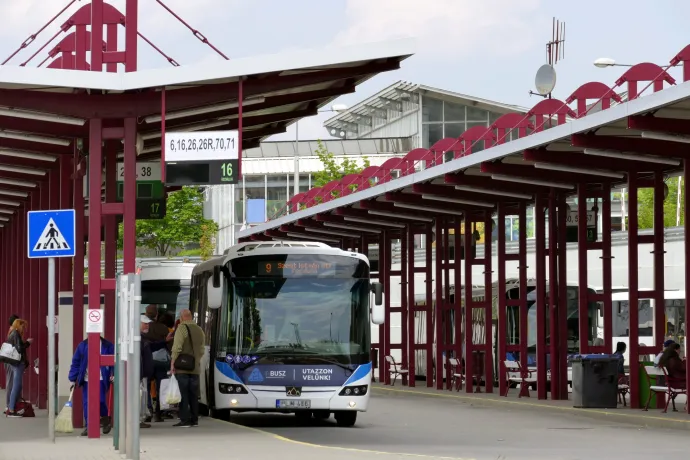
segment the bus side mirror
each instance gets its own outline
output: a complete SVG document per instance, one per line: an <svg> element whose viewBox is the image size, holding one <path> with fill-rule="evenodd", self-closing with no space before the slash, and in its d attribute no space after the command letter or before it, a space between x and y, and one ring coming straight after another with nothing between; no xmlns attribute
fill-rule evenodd
<svg viewBox="0 0 690 460"><path fill-rule="evenodd" d="M208 308L213 309L217 309L221 307L222 299L222 290L220 286L215 286L216 277L214 272L214 276L208 280L207 291L207 302ZM220 280L220 277L217 278Z"/></svg>
<svg viewBox="0 0 690 460"><path fill-rule="evenodd" d="M371 290L374 294L374 304L371 308L371 319L373 323L379 325L384 323L385 319L385 314L383 305L383 287L381 283L376 282L372 283Z"/></svg>
<svg viewBox="0 0 690 460"><path fill-rule="evenodd" d="M221 286L221 265L216 265L218 266L214 266L212 278L212 287L215 288L220 288Z"/></svg>
<svg viewBox="0 0 690 460"><path fill-rule="evenodd" d="M383 286L382 284L378 282L374 282L371 286L371 290L374 294L375 300L375 305L379 306L383 304Z"/></svg>

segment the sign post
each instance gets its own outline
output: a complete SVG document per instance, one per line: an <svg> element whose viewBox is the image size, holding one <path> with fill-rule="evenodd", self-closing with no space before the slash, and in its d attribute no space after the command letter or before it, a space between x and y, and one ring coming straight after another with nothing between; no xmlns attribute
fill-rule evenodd
<svg viewBox="0 0 690 460"><path fill-rule="evenodd" d="M47 304L48 350L48 368L47 372L48 384L48 434L51 442L55 443L55 420L57 399L55 374L56 350L55 338L56 330L56 292L55 269L55 257L74 257L76 244L75 222L76 214L74 209L67 210L29 211L27 217L27 254L29 259L40 258L48 258L48 289Z"/></svg>

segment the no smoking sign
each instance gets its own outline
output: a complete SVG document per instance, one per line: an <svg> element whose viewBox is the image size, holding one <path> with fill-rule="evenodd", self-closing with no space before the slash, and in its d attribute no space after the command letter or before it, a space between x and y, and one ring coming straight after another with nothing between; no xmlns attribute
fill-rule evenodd
<svg viewBox="0 0 690 460"><path fill-rule="evenodd" d="M97 310L93 309L88 309L86 316L86 333L95 333L102 334L104 331L104 309Z"/></svg>

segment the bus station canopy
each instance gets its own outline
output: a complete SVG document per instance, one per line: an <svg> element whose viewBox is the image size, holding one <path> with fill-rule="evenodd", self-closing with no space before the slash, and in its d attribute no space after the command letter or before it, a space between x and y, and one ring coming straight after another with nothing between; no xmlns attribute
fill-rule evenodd
<svg viewBox="0 0 690 460"><path fill-rule="evenodd" d="M78 140L88 146L89 119L102 118L104 128L120 128L123 118L136 117L138 125L137 154L141 161L157 160L161 155L161 106L165 99L166 131L232 130L238 128L238 80L242 79L244 149L258 146L262 139L285 131L288 125L301 118L317 114L318 109L342 95L354 92L357 85L382 72L398 69L401 61L414 54L412 40L404 39L363 45L285 52L278 54L127 73L96 72L0 65L0 195L24 199L47 178L47 172L55 167L60 155L73 155Z"/></svg>

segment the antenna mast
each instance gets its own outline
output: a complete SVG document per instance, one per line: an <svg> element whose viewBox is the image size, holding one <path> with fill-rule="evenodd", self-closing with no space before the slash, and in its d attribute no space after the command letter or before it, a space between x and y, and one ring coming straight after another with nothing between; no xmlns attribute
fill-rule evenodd
<svg viewBox="0 0 690 460"><path fill-rule="evenodd" d="M546 43L546 64L541 67L538 71L535 80L535 85L537 88L537 92L529 91L529 95L535 95L547 98L551 98L551 94L555 86L556 80L556 73L554 67L560 60L564 59L565 29L565 22L561 22L554 17L552 24L552 35L551 40Z"/></svg>

